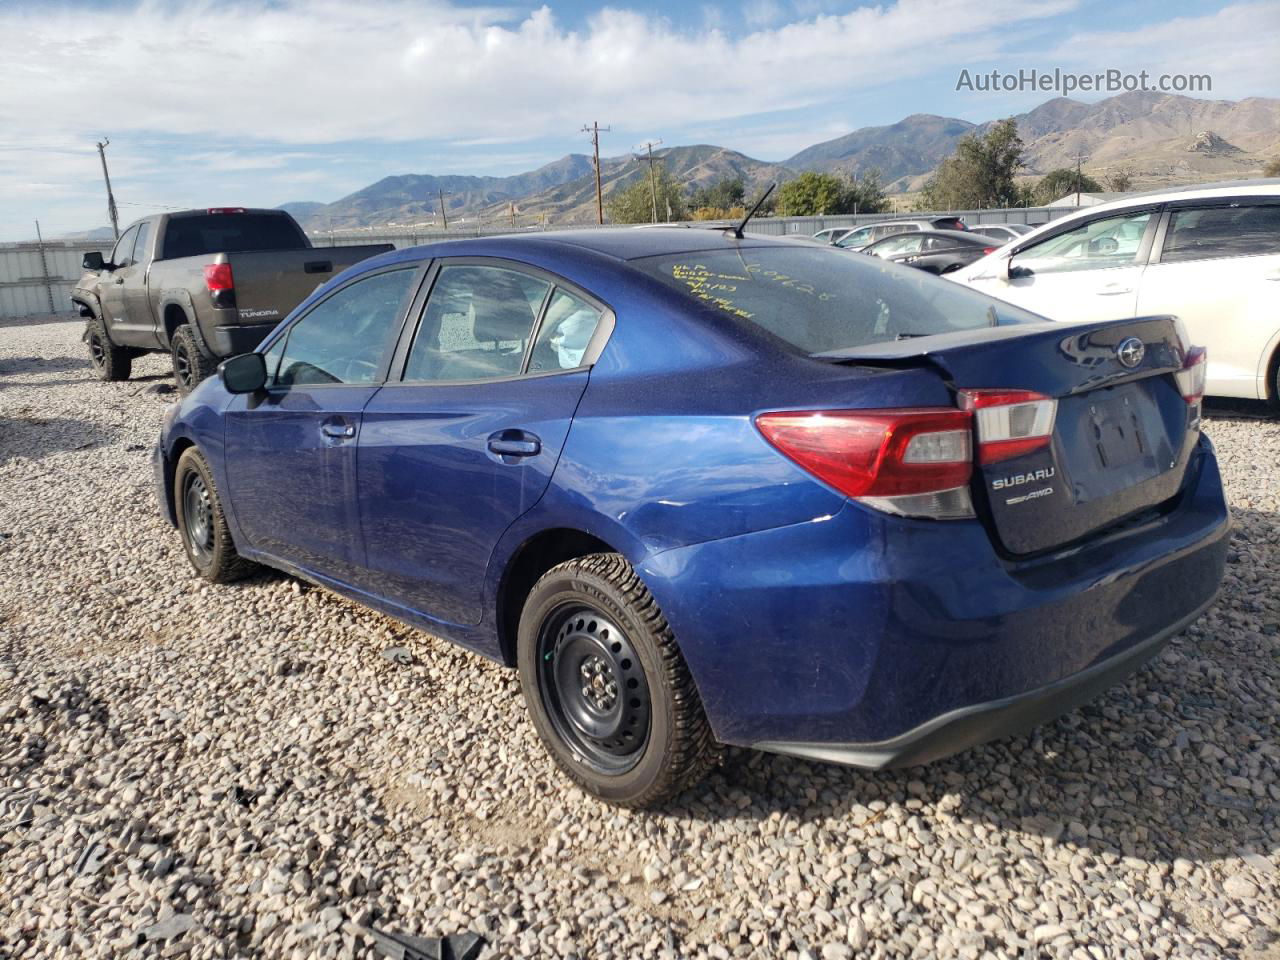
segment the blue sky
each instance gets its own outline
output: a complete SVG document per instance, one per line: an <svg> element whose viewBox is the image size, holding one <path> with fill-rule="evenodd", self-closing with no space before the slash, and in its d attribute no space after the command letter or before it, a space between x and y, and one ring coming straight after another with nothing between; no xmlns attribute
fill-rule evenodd
<svg viewBox="0 0 1280 960"><path fill-rule="evenodd" d="M762 159L781 160L812 143L918 112L984 120L1030 109L1051 93L980 93L955 90L959 71L1043 69L1209 73L1215 99L1280 95L1280 5L1273 0L1233 3L1069 0L887 0L879 5L821 0L746 0L742 4L561 2L476 4L446 0L203 0L191 3L128 0L0 2L0 241L31 237L36 217L50 236L106 223L95 140L109 135L113 180L125 220L166 207L335 199L387 175L401 173L516 173L590 147L580 128L594 119L613 128L601 138L604 155L624 154L649 138L669 144L714 142Z"/></svg>

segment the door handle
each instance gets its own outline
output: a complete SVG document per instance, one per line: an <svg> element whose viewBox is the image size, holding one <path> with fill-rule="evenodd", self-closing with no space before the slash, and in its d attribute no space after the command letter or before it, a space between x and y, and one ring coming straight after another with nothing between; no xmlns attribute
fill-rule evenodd
<svg viewBox="0 0 1280 960"><path fill-rule="evenodd" d="M492 435L488 438L487 445L490 452L498 456L519 458L535 456L539 454L541 450L540 439L535 435L524 431L514 430L506 430Z"/></svg>
<svg viewBox="0 0 1280 960"><path fill-rule="evenodd" d="M1109 285L1098 290L1095 293L1100 296L1107 296L1128 294L1133 292L1132 288L1124 288L1114 285Z"/></svg>
<svg viewBox="0 0 1280 960"><path fill-rule="evenodd" d="M356 431L354 426L350 424L338 423L324 423L321 427L321 433L328 438L341 440L354 438Z"/></svg>

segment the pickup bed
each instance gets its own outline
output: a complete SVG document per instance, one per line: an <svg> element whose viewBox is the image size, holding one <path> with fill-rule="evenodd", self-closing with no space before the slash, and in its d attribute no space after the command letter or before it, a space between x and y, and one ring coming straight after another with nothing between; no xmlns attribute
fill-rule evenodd
<svg viewBox="0 0 1280 960"><path fill-rule="evenodd" d="M84 272L70 298L86 321L85 339L94 371L103 380L127 380L134 357L147 352L168 352L172 356L176 385L185 394L215 370L220 359L251 351L299 303L319 285L360 260L393 249L389 244L314 248L292 217L282 210L217 208L164 214L145 218L127 227L106 259L100 252L85 255Z"/></svg>

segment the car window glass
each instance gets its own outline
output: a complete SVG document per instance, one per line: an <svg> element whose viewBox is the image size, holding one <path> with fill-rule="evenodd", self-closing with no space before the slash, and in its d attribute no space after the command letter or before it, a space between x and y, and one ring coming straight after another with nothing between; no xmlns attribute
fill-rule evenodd
<svg viewBox="0 0 1280 960"><path fill-rule="evenodd" d="M1013 258L1012 263L1037 273L1066 272L1128 265L1134 262L1145 230L1151 217L1150 210L1095 220L1037 243L1020 252Z"/></svg>
<svg viewBox="0 0 1280 960"><path fill-rule="evenodd" d="M118 267L127 266L131 261L132 250L137 236L138 227L135 225L127 230L120 238L113 249L111 256L111 263Z"/></svg>
<svg viewBox="0 0 1280 960"><path fill-rule="evenodd" d="M873 228L869 227L864 227L847 234L838 241L838 246L857 246L867 243L871 239L873 232Z"/></svg>
<svg viewBox="0 0 1280 960"><path fill-rule="evenodd" d="M285 386L343 383L356 384L375 381L403 300L416 271L411 268L377 274L350 284L324 300L293 324L289 331L275 383Z"/></svg>
<svg viewBox="0 0 1280 960"><path fill-rule="evenodd" d="M483 265L443 266L435 283L408 358L404 379L418 381L457 381L511 376L521 373L525 350L539 311L551 284L544 280L518 271Z"/></svg>
<svg viewBox="0 0 1280 960"><path fill-rule="evenodd" d="M557 289L550 300L531 353L529 372L536 372L581 367L586 349L600 321L600 312L581 299L561 289Z"/></svg>
<svg viewBox="0 0 1280 960"><path fill-rule="evenodd" d="M264 354L264 363L266 371L267 384L272 384L276 383L278 368L288 337L284 335L279 337Z"/></svg>
<svg viewBox="0 0 1280 960"><path fill-rule="evenodd" d="M1161 256L1162 263L1228 257L1255 256L1280 253L1280 203L1215 207L1202 207L1174 210L1171 214Z"/></svg>
<svg viewBox="0 0 1280 960"><path fill-rule="evenodd" d="M882 257L889 257L904 254L919 252L922 246L923 240L920 236L908 236L890 237L877 244L872 251L875 255Z"/></svg>
<svg viewBox="0 0 1280 960"><path fill-rule="evenodd" d="M137 239L134 245L131 259L131 263L139 263L144 261L146 256L146 249L148 245L151 225L149 221L141 223L138 227Z"/></svg>

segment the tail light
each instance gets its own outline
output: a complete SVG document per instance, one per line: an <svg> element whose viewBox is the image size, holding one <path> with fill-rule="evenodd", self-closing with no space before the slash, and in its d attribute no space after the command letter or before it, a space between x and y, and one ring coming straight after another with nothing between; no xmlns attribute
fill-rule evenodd
<svg viewBox="0 0 1280 960"><path fill-rule="evenodd" d="M972 417L968 411L945 408L903 410L774 412L759 415L755 422L766 440L792 461L847 496L872 507L894 514L946 519L974 516L968 486L972 470Z"/></svg>
<svg viewBox="0 0 1280 960"><path fill-rule="evenodd" d="M999 249L997 246L988 246L983 249L983 255L989 255Z"/></svg>
<svg viewBox="0 0 1280 960"><path fill-rule="evenodd" d="M235 305L234 280L231 264L227 263L205 264L203 271L206 286L216 307L230 307Z"/></svg>
<svg viewBox="0 0 1280 960"><path fill-rule="evenodd" d="M995 389L961 390L959 396L962 409L973 413L976 422L979 445L979 462L985 466L1046 448L1051 441L1056 413L1057 400L1030 391Z"/></svg>
<svg viewBox="0 0 1280 960"><path fill-rule="evenodd" d="M1201 403L1205 392L1207 371L1207 350L1203 347L1192 347L1187 351L1182 368L1175 375L1179 389L1189 408L1189 428L1199 430L1201 417Z"/></svg>

